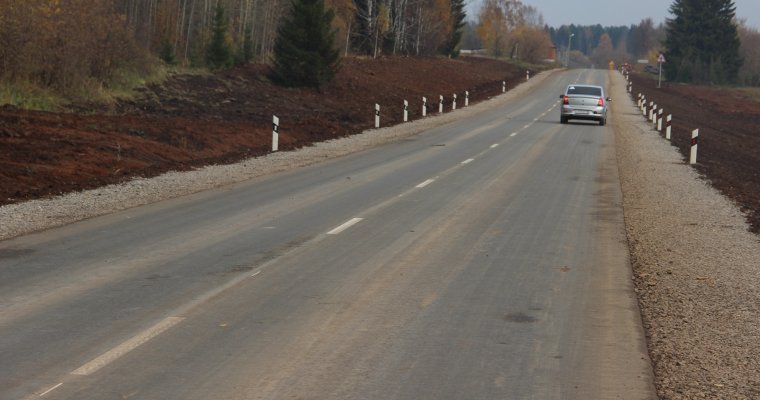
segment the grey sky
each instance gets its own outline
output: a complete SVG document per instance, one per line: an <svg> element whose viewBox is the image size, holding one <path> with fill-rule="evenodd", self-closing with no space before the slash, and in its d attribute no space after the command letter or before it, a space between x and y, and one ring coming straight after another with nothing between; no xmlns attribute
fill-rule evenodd
<svg viewBox="0 0 760 400"><path fill-rule="evenodd" d="M521 0L526 4L536 7L543 15L546 23L551 26L556 27L565 24L589 25L600 24L604 26L615 26L637 24L644 18L651 17L656 24L662 22L670 16L669 11L672 0ZM747 20L748 25L760 29L760 0L735 0L737 17ZM475 20L483 0L469 0L467 9L469 17Z"/></svg>

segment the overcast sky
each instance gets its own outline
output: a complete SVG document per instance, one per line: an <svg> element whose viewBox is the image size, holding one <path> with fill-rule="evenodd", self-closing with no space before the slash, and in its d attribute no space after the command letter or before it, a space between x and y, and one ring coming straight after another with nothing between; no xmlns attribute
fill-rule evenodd
<svg viewBox="0 0 760 400"><path fill-rule="evenodd" d="M536 7L543 15L546 23L554 28L564 24L589 25L600 24L604 26L615 26L637 24L644 18L651 17L656 24L663 22L670 17L669 9L673 1L669 0L522 0L523 3ZM747 20L748 25L760 29L760 0L735 0L737 18ZM483 0L468 0L468 15L475 20Z"/></svg>

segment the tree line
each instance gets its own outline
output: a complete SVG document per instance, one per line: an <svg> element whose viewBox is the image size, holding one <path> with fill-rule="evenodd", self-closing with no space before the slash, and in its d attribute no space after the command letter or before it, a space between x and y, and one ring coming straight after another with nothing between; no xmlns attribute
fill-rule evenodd
<svg viewBox="0 0 760 400"><path fill-rule="evenodd" d="M167 62L192 67L208 67L210 46L222 45L229 48L231 60L220 64L241 63L256 60L268 62L274 48L280 23L291 12L292 0L24 0L0 0L0 82L23 81L69 93L76 90L90 90L107 84L125 73L145 74L154 67L157 56ZM325 0L325 6L334 13L332 28L335 32L335 46L341 50L342 55L353 54L376 56L384 54L413 55L445 54L451 56L457 56L459 37L465 19L464 0Z"/></svg>
<svg viewBox="0 0 760 400"><path fill-rule="evenodd" d="M485 0L477 15L467 23L463 0L322 0L331 14L332 45L341 55L356 54L375 57L384 54L457 56L461 42L478 45L494 56L537 62L549 57L551 47L564 52L572 34L572 59L589 64L603 65L611 59L621 62L654 57L660 50L672 54L667 70L669 79L715 82L738 82L760 86L760 40L758 31L736 22L732 0L717 0L708 4L697 0L675 0L671 9L674 17L656 27L650 18L636 25L615 27L569 25L556 28L546 26L538 10L517 0ZM292 12L293 0L0 0L0 82L27 82L69 94L96 91L128 75L144 76L153 70L159 57L168 63L186 66L218 68L254 60L270 62L282 21ZM713 35L694 42L699 34ZM682 58L675 49L687 49Z"/></svg>
<svg viewBox="0 0 760 400"><path fill-rule="evenodd" d="M593 64L597 66L605 66L610 59L616 62L635 62L639 59L649 59L657 56L661 41L665 39L665 28L663 24L655 25L651 19L647 18L636 24L628 26L576 25L563 25L557 28L546 27L553 42L557 44L561 51L567 51L568 45L576 52L573 57L576 62L583 64Z"/></svg>
<svg viewBox="0 0 760 400"><path fill-rule="evenodd" d="M658 55L662 52L666 57L666 62L663 66L666 78L672 81L708 84L738 84L750 86L760 86L760 32L736 17L733 0L715 0L706 2L701 0L674 0L669 9L671 16L666 22L655 26L651 19L644 19L638 25L610 27L566 25L556 28L546 27L554 43L561 49L566 51L568 45L572 45L571 57L577 64L602 66L611 60L617 63L646 59L650 64L656 64Z"/></svg>
<svg viewBox="0 0 760 400"><path fill-rule="evenodd" d="M517 0L484 0L478 15L478 20L472 31L482 46L493 56L520 60L532 63L537 63L550 57L550 51L553 47L551 39L543 27L544 23L541 13L534 7Z"/></svg>

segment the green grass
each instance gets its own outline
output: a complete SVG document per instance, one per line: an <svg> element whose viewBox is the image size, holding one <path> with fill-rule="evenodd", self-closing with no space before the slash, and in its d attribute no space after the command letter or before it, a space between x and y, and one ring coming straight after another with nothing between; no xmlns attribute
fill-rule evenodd
<svg viewBox="0 0 760 400"><path fill-rule="evenodd" d="M0 82L0 105L12 105L19 108L25 109L47 111L53 111L58 110L67 102L64 98L49 90L46 90L28 83L14 83Z"/></svg>
<svg viewBox="0 0 760 400"><path fill-rule="evenodd" d="M136 72L125 70L118 71L109 82L104 84L94 80L87 80L77 85L76 89L62 93L27 82L0 82L0 105L9 104L23 109L49 111L64 111L69 103L82 101L109 104L121 100L135 99L139 93L136 89L154 83L161 83L173 74L182 73L199 73L195 71L187 71L182 69L159 66L151 69L150 74L142 75Z"/></svg>
<svg viewBox="0 0 760 400"><path fill-rule="evenodd" d="M151 73L144 75L133 71L123 70L117 71L110 81L103 85L87 85L83 97L87 100L102 103L112 103L118 100L125 100L134 99L138 94L137 89L155 83L159 83L164 81L171 75L171 69L162 66L152 68Z"/></svg>
<svg viewBox="0 0 760 400"><path fill-rule="evenodd" d="M740 91L745 94L748 98L756 102L760 103L760 87L743 87L738 89Z"/></svg>

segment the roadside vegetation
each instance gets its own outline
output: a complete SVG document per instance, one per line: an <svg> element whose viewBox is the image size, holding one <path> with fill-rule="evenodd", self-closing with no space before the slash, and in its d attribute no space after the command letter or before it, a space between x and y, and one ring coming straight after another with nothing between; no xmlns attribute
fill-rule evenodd
<svg viewBox="0 0 760 400"><path fill-rule="evenodd" d="M673 80L718 84L760 85L760 32L736 18L732 0L715 1L696 12L692 0L676 0L671 4L672 19L656 27L650 18L629 26L547 26L539 10L518 0L484 0L474 15L465 15L464 0L127 0L26 0L0 0L0 104L9 104L23 108L55 110L72 101L76 103L106 103L136 96L135 88L161 81L173 73L219 71L251 63L273 65L276 69L269 77L286 86L325 87L344 57L427 56L457 57L463 52L500 58L525 69L538 70L553 63L602 68L609 62L634 64L643 59L654 65L659 52L667 52L666 76ZM697 19L699 26L713 26L724 35L711 35L712 30L700 29L709 36L710 49L698 54L687 41L695 35L694 26L682 22ZM300 78L294 69L315 64L317 78ZM304 31L306 20L321 21L316 34ZM293 23L299 8L321 4L321 11L315 14L314 8L302 12L298 23ZM308 51L318 40L321 52Z"/></svg>

